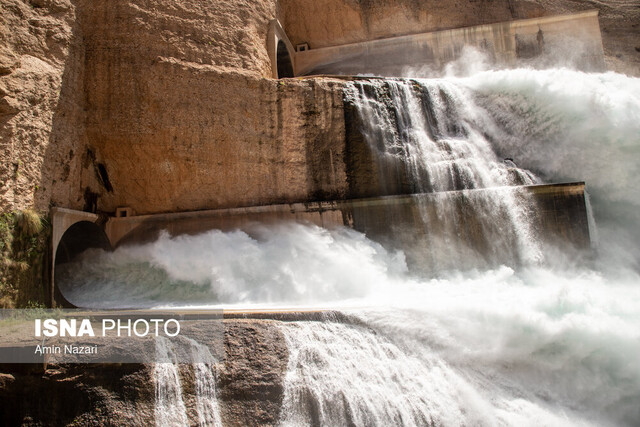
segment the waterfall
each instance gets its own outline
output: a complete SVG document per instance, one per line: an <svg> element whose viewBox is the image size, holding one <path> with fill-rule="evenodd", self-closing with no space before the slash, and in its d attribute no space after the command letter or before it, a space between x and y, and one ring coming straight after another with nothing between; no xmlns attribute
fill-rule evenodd
<svg viewBox="0 0 640 427"><path fill-rule="evenodd" d="M319 426L330 425L385 426L533 425L565 425L570 424L595 425L568 409L555 407L512 379L506 379L495 373L485 375L470 368L460 369L445 360L435 351L413 352L384 335L384 330L344 324L309 322L299 322L282 326L290 351L281 421L280 426Z"/></svg>
<svg viewBox="0 0 640 427"><path fill-rule="evenodd" d="M387 295L387 308L346 310L356 323L306 322L288 322L280 325L290 350L280 426L356 425L379 426L399 425L590 426L635 426L640 418L640 371L636 363L640 348L640 294L636 278L626 283L613 284L595 276L576 277L574 271L564 276L541 270L532 271L527 283L522 283L508 270L482 274L475 279L438 281L412 289L399 289Z"/></svg>
<svg viewBox="0 0 640 427"><path fill-rule="evenodd" d="M198 426L204 426L221 427L222 423L216 393L216 382L212 370L215 366L216 361L208 347L189 338L192 346L192 352L195 363L193 365L195 376L196 404L198 416Z"/></svg>
<svg viewBox="0 0 640 427"><path fill-rule="evenodd" d="M640 113L640 80L613 74L591 75L564 70L484 72L466 79L434 80L375 80L353 84L344 100L353 107L359 129L376 155L382 184L395 180L405 172L411 179L411 191L432 192L443 201L428 202L423 208L441 213L424 217L444 217L443 227L460 231L455 213L443 206L457 189L468 198L469 189L535 183L537 175L553 181L588 179L600 230L601 262L579 267L566 257L556 264L532 264L519 271L506 267L453 274L442 278L402 282L386 292L376 289L378 308L343 310L358 321L346 324L307 322L281 323L290 354L280 425L354 425L637 426L640 419L640 371L637 360L640 349L639 227L638 200ZM482 231L501 229L490 217L501 210L517 224L528 220L501 193L496 201L479 192L478 200L464 200L482 218ZM453 239L440 248L457 263L466 253ZM536 171L536 175L499 160L503 156L515 157L518 163ZM527 241L527 227L512 226L511 237Z"/></svg>
<svg viewBox="0 0 640 427"><path fill-rule="evenodd" d="M537 263L543 260L543 252L531 223L532 200L515 186L537 184L541 181L530 171L517 167L511 159L499 159L484 129L496 126L486 115L479 114L470 91L461 85L444 80L373 79L350 83L345 90L345 101L356 112L352 118L374 155L378 170L381 193L390 192L389 186L399 181L398 175L408 175L408 191L414 193L432 193L436 195L421 203L428 250L419 255L431 266L430 270L493 266L501 264ZM471 190L505 187L500 191L476 193ZM468 225L470 217L477 223Z"/></svg>
<svg viewBox="0 0 640 427"><path fill-rule="evenodd" d="M156 404L155 411L156 426L160 427L178 425L188 425L188 419L183 397L179 371L176 363L172 361L174 357L170 341L163 337L159 337L156 341L156 352L157 360L168 360L168 362L156 362L154 371Z"/></svg>
<svg viewBox="0 0 640 427"><path fill-rule="evenodd" d="M169 340L163 337L158 337L156 344L156 350L157 362L154 369L156 403L155 410L156 426L163 426L189 425L187 410L184 402L179 370L172 344ZM207 346L192 339L185 337L184 344L188 345L193 359L194 381L196 408L199 426L221 427L222 423L216 393L216 381L212 370L215 366L216 361Z"/></svg>
<svg viewBox="0 0 640 427"><path fill-rule="evenodd" d="M349 83L345 91L345 101L354 105L357 112L360 128L372 150L377 151L379 162L401 160L410 173L412 192L436 192L519 185L530 185L540 182L531 172L518 168L511 159L504 161L498 158L484 132L488 125L486 116L479 115L471 102L471 95L464 87L445 80L408 80L374 79ZM382 176L380 182L394 182L394 176Z"/></svg>
<svg viewBox="0 0 640 427"><path fill-rule="evenodd" d="M481 422L472 415L466 418L464 414L470 408L461 407L458 391L452 384L461 380L450 369L437 363L427 367L418 360L407 355L392 343L376 336L375 332L365 328L333 323L299 322L282 327L290 351L285 386L282 426L326 425L388 426L393 425L417 426L446 424L459 426L466 421ZM434 381L435 376L445 380Z"/></svg>

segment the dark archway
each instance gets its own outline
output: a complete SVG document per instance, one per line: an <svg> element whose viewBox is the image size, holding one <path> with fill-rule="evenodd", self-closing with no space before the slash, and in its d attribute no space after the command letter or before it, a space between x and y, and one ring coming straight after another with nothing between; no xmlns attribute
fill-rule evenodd
<svg viewBox="0 0 640 427"><path fill-rule="evenodd" d="M110 242L104 231L95 223L87 221L81 221L74 224L65 231L58 245L55 255L54 261L55 265L54 282L54 300L56 304L65 307L75 307L63 295L58 285L60 266L73 260L87 249L94 248L98 248L110 251L112 250Z"/></svg>
<svg viewBox="0 0 640 427"><path fill-rule="evenodd" d="M281 40L279 40L277 46L277 68L278 78L289 78L294 77L293 67L290 55L288 51L285 43Z"/></svg>

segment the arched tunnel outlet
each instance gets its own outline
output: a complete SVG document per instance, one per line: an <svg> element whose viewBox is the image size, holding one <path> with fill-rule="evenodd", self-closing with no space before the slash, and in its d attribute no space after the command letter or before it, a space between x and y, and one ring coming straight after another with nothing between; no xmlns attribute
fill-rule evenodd
<svg viewBox="0 0 640 427"><path fill-rule="evenodd" d="M294 73L292 61L286 46L284 42L280 40L277 45L277 68L278 78L290 78L294 77Z"/></svg>
<svg viewBox="0 0 640 427"><path fill-rule="evenodd" d="M54 276L53 299L56 306L60 306L68 308L72 308L76 306L64 296L65 287L70 285L64 281L62 276L65 269L65 265L73 261L88 249L97 248L110 251L112 250L111 244L103 229L95 223L86 220L77 222L72 225L65 231L57 245L55 252L54 267Z"/></svg>

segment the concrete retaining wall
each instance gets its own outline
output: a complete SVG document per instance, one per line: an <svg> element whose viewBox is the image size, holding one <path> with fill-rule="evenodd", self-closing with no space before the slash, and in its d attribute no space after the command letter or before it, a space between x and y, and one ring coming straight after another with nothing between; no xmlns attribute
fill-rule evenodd
<svg viewBox="0 0 640 427"><path fill-rule="evenodd" d="M155 239L160 231L167 230L171 235L196 234L215 229L226 231L246 228L254 224L274 224L285 221L305 222L328 228L339 226L347 226L366 233L394 235L391 231L394 222L409 223L413 231L421 227L414 222L420 214L413 212L412 219L401 220L399 212L408 208L412 211L433 203L436 197L441 197L443 193L431 193L380 197L361 199L287 204L166 214L148 215L109 219L105 226L105 231L113 246L130 243L141 243ZM536 225L544 238L555 239L557 235L577 248L587 248L590 244L584 183L568 183L519 187L522 191L532 195L538 211ZM502 188L447 192L452 199L464 196L476 195L480 197L487 193L512 190ZM397 220L391 221L384 217L392 215Z"/></svg>
<svg viewBox="0 0 640 427"><path fill-rule="evenodd" d="M407 75L407 68L428 67L435 71L441 70L444 65L460 57L465 46L472 46L485 53L494 63L506 66L514 66L520 63L569 65L585 71L601 71L605 69L602 41L597 11L589 11L576 14L521 20L449 30L416 34L298 52L295 55L295 75L332 74L354 75L368 73L389 76Z"/></svg>

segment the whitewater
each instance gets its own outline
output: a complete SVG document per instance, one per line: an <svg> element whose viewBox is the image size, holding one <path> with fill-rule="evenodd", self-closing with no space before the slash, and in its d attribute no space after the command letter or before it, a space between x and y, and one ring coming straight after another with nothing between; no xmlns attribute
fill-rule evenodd
<svg viewBox="0 0 640 427"><path fill-rule="evenodd" d="M410 271L404 253L387 248L348 228L325 229L309 224L286 223L229 232L215 230L195 236L162 235L153 243L120 247L112 252L90 249L65 274L66 298L81 307L139 307L306 308L339 310L346 316L344 321L282 323L281 327L290 350L281 425L585 425L640 425L640 79L613 73L589 74L564 69L538 70L479 71L467 76L436 79L396 79L388 83L400 99L413 100L411 91L429 92L432 100L441 94L449 101L439 111L453 110L460 119L453 128L442 117L435 132L411 116L403 124L414 133L403 143L418 176L434 178L418 191L443 191L546 182L586 181L593 212L596 255L587 259L539 246L527 226L526 213L515 200L502 200L519 253L496 266L449 269L428 274ZM444 146L448 155L441 169L431 168ZM379 111L373 109L369 120L384 131ZM510 174L506 157L518 167L517 178ZM451 170L464 179L445 180ZM348 95L358 97L357 84ZM468 162L471 149L476 162Z"/></svg>

